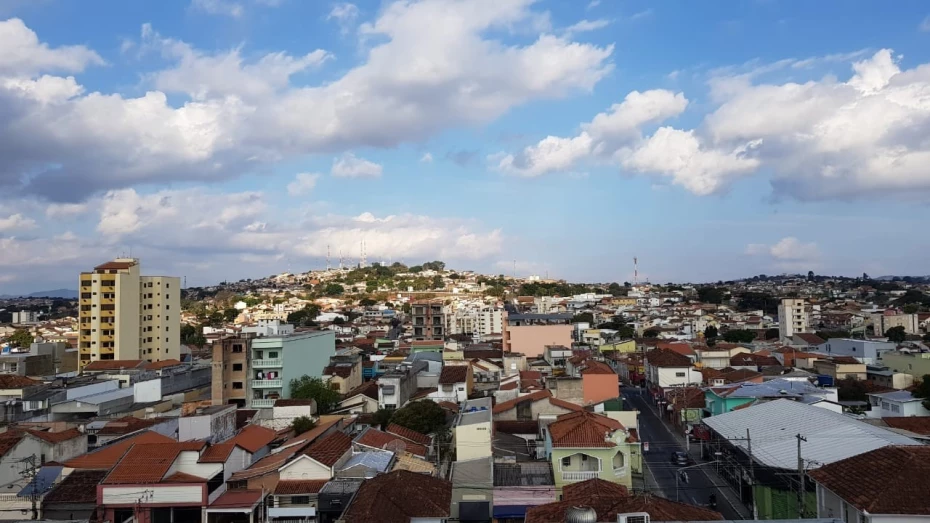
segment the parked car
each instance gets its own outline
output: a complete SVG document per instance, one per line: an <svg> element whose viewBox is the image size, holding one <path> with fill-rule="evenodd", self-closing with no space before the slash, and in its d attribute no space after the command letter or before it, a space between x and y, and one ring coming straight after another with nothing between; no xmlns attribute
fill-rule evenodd
<svg viewBox="0 0 930 523"><path fill-rule="evenodd" d="M689 454L683 451L675 451L671 453L671 463L680 466L686 466L691 464L692 460Z"/></svg>

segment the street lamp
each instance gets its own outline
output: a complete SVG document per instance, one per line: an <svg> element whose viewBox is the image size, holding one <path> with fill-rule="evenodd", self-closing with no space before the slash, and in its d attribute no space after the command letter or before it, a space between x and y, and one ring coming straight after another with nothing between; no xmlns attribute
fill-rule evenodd
<svg viewBox="0 0 930 523"><path fill-rule="evenodd" d="M683 467L678 469L678 473L676 475L676 501L679 501L680 480L684 479L685 483L689 483L687 474L685 470L699 467L707 465L719 463L719 461L715 461L704 463Z"/></svg>

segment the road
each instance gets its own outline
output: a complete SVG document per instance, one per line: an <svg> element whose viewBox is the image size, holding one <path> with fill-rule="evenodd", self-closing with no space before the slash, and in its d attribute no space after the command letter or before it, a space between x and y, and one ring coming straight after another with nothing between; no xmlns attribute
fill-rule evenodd
<svg viewBox="0 0 930 523"><path fill-rule="evenodd" d="M649 443L649 452L644 454L647 470L647 486L652 484L648 479L651 474L663 492L656 492L671 500L676 500L676 478L678 474L678 467L670 462L671 452L686 450L670 430L656 414L655 406L651 404L647 396L641 394L642 389L631 387L623 387L622 392L628 405L640 411L639 420L639 428L640 440ZM717 496L717 509L728 519L744 519L749 512L740 504L737 511L732 504L739 504L738 498L731 491L721 492L729 487L720 488L714 481L724 482L712 473L708 475L703 469L715 467L712 464L687 470L688 484L679 483L678 494L679 501L702 506L707 506L711 493Z"/></svg>

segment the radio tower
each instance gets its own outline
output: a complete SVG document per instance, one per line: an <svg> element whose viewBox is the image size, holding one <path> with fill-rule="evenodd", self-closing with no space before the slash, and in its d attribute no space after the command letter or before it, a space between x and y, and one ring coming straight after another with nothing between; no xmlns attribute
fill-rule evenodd
<svg viewBox="0 0 930 523"><path fill-rule="evenodd" d="M638 283L638 258L634 256L634 285L635 287Z"/></svg>
<svg viewBox="0 0 930 523"><path fill-rule="evenodd" d="M327 245L326 268L327 271L330 271L331 268L330 263L330 255L331 255L330 251L330 247L331 246Z"/></svg>
<svg viewBox="0 0 930 523"><path fill-rule="evenodd" d="M361 253L359 265L360 268L365 268L367 264L367 259L365 249L365 242L363 239L360 243L360 249Z"/></svg>

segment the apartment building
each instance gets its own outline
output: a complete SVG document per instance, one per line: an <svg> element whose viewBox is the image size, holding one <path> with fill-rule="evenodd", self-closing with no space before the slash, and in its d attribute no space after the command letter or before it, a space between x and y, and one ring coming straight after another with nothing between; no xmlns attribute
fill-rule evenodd
<svg viewBox="0 0 930 523"><path fill-rule="evenodd" d="M572 336L574 329L571 323L572 314L568 313L556 314L541 314L505 312L502 319L502 342L504 352L518 352L530 357L542 356L547 345L561 345L571 347L574 340Z"/></svg>
<svg viewBox="0 0 930 523"><path fill-rule="evenodd" d="M464 334L485 336L502 333L503 317L503 311L489 306L460 306L450 305L444 308L446 331L447 335Z"/></svg>
<svg viewBox="0 0 930 523"><path fill-rule="evenodd" d="M180 301L181 287L180 278L163 276L141 276L139 259L119 258L95 267L93 271L80 273L79 320L80 324L79 343L79 366L82 368L92 361L105 360L143 360L154 362L180 358Z"/></svg>
<svg viewBox="0 0 930 523"><path fill-rule="evenodd" d="M285 335L254 337L229 337L219 341L214 345L213 356L212 395L214 404L234 403L241 407L254 409L273 407L276 400L290 398L290 381L306 375L313 377L322 377L331 357L335 355L335 333L329 330L297 332Z"/></svg>
<svg viewBox="0 0 930 523"><path fill-rule="evenodd" d="M413 340L444 340L446 334L445 327L446 323L443 308L443 304L441 300L422 300L411 303L411 321L413 328Z"/></svg>
<svg viewBox="0 0 930 523"><path fill-rule="evenodd" d="M809 332L810 319L805 300L801 299L783 299L778 308L779 330L780 340L785 343L790 342L791 338L796 334Z"/></svg>
<svg viewBox="0 0 930 523"><path fill-rule="evenodd" d="M905 314L892 310L887 310L881 313L872 314L870 318L876 336L883 336L889 329L897 327L903 327L906 334L919 334L919 322L917 314Z"/></svg>

